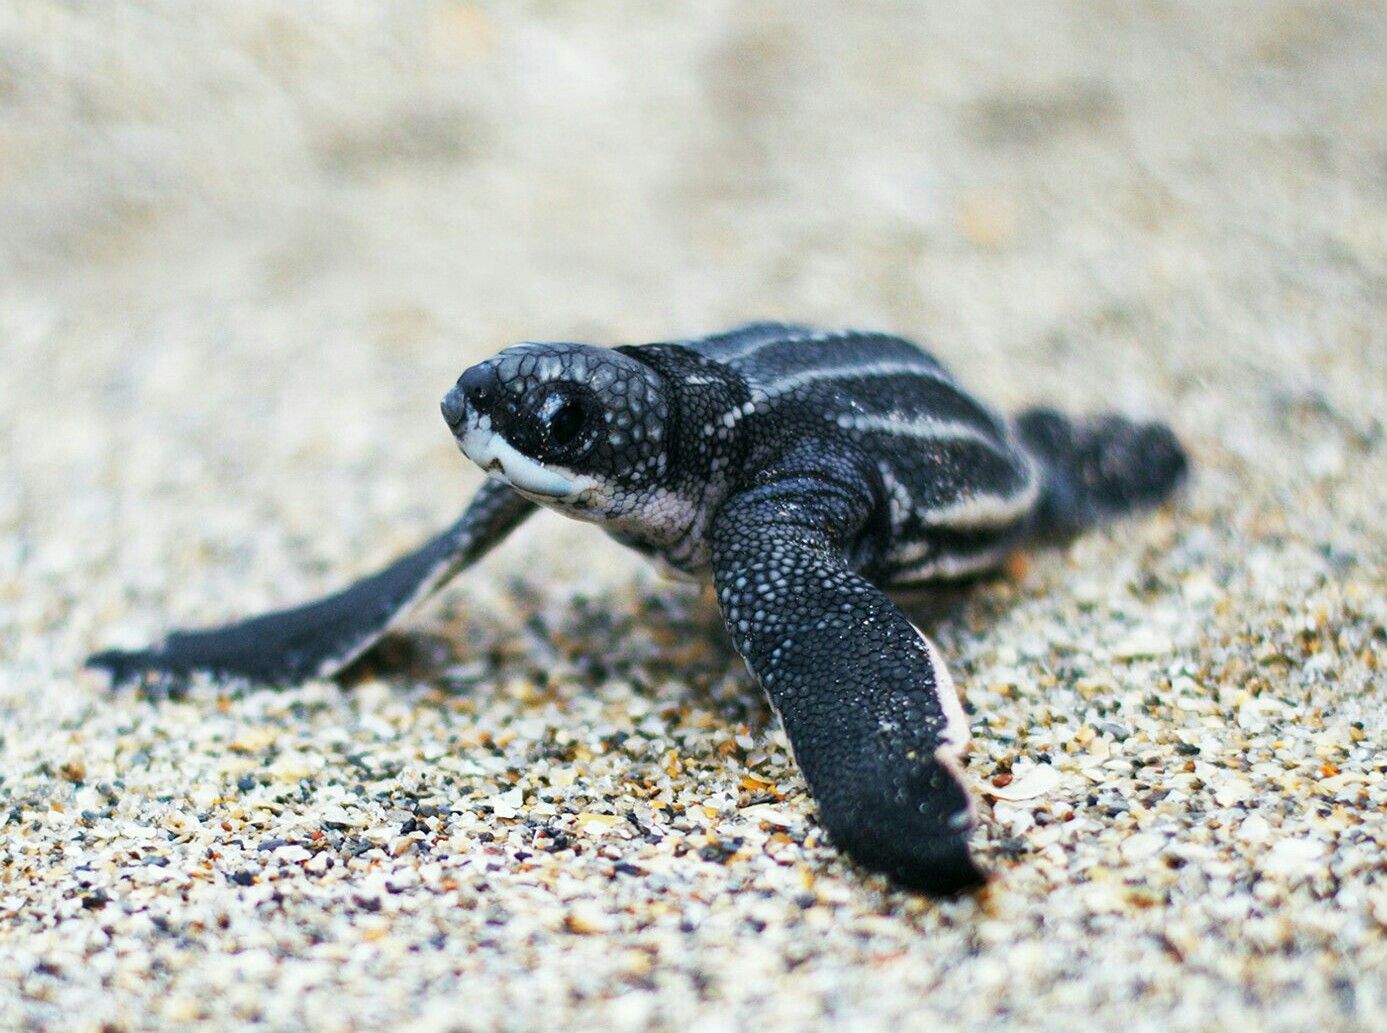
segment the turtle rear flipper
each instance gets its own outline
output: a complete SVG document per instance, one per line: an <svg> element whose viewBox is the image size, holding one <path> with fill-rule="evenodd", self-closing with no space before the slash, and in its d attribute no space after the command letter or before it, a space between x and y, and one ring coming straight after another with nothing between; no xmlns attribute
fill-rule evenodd
<svg viewBox="0 0 1387 1033"><path fill-rule="evenodd" d="M372 647L390 627L497 543L532 511L534 506L503 484L487 481L455 524L420 548L382 570L322 600L215 628L173 632L162 642L146 650L97 652L86 661L87 666L108 671L115 686L139 682L169 690L195 674L244 679L260 684L283 685L315 677L332 677Z"/></svg>
<svg viewBox="0 0 1387 1033"><path fill-rule="evenodd" d="M1138 423L1112 413L1077 422L1052 409L1040 408L1020 414L1015 423L1018 438L1042 469L1042 491L1031 520L1032 533L1041 541L1064 542L1099 524L1128 513L1158 506L1173 494L1188 476L1189 458L1173 432L1162 423Z"/></svg>

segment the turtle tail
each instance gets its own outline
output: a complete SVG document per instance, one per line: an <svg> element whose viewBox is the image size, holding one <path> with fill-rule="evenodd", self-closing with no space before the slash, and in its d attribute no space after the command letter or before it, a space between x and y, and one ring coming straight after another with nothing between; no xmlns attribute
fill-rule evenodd
<svg viewBox="0 0 1387 1033"><path fill-rule="evenodd" d="M1189 462L1186 452L1169 427L1160 423L1137 423L1111 413L1077 421L1046 407L1023 412L1014 422L1018 438L1042 471L1042 491L1032 518L1034 537L1045 542L1066 542L1087 529L1128 513L1154 508L1170 497L1188 476Z"/></svg>

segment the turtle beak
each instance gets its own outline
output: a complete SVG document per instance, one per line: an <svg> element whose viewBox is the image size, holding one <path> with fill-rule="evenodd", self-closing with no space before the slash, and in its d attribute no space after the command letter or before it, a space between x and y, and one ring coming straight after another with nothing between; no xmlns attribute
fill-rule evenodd
<svg viewBox="0 0 1387 1033"><path fill-rule="evenodd" d="M470 412L477 417L490 415L491 410L500 395L500 380L492 364L485 362L467 369L441 402L442 413L449 427L455 430L459 427Z"/></svg>
<svg viewBox="0 0 1387 1033"><path fill-rule="evenodd" d="M457 431L465 419L467 409L465 399L462 392L455 386L443 398L441 402L441 412L450 429Z"/></svg>

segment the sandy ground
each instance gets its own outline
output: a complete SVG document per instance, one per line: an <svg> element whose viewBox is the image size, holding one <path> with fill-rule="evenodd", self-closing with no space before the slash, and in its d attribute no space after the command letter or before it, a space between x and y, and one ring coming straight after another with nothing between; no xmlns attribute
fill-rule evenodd
<svg viewBox="0 0 1387 1033"><path fill-rule="evenodd" d="M1387 9L1380 3L945 5L518 5L71 4L21 0L0 9L0 1026L18 1029L266 1028L271 1029L1387 1029L1387 576ZM660 579L591 529L540 516L421 617L355 685L312 683L284 693L199 691L173 704L108 694L78 667L88 651L312 596L384 561L451 519L478 480L449 442L436 400L466 364L521 337L644 342L766 317L893 329L929 341L981 394L1010 409L1037 400L1166 416L1192 447L1199 475L1177 507L1079 543L932 614L971 711L980 857L996 877L982 897L932 905L862 875L819 838L799 775L702 594Z"/></svg>

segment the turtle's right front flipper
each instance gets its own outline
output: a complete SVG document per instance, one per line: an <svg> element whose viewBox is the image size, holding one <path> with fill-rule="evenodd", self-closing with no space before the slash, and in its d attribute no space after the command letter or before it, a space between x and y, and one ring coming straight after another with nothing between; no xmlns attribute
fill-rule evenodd
<svg viewBox="0 0 1387 1033"><path fill-rule="evenodd" d="M974 815L956 760L968 738L968 727L952 683L934 647L881 591L852 569L846 557L872 512L866 477L816 451L806 462L767 472L763 482L727 501L714 519L711 538L717 597L736 647L776 708L826 827L836 844L861 863L909 887L940 896L970 889L984 881L967 848Z"/></svg>
<svg viewBox="0 0 1387 1033"><path fill-rule="evenodd" d="M162 642L144 651L101 651L88 659L87 666L107 670L116 686L130 682L175 683L195 673L242 678L259 683L281 685L308 678L333 676L369 649L395 623L506 536L535 508L506 485L490 481L484 484L457 522L428 543L382 570L323 600L211 629L173 632Z"/></svg>

